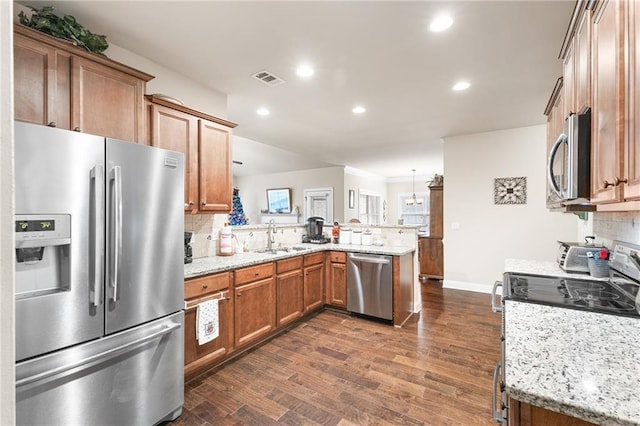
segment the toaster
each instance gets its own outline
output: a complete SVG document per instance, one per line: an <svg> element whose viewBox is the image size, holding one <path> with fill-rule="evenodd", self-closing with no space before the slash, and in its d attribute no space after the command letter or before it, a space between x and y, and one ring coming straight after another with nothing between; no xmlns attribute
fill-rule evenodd
<svg viewBox="0 0 640 426"><path fill-rule="evenodd" d="M559 240L559 247L557 257L557 261L560 268L566 272L589 273L588 260L587 253L594 253L594 257L604 246L586 245L582 245L578 243L563 242Z"/></svg>

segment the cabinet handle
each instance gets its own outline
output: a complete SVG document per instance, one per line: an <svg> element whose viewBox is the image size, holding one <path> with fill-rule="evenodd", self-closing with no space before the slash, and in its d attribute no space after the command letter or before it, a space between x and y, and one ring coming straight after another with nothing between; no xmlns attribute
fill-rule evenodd
<svg viewBox="0 0 640 426"><path fill-rule="evenodd" d="M188 204L189 206L193 206L195 203L193 201L189 201Z"/></svg>
<svg viewBox="0 0 640 426"><path fill-rule="evenodd" d="M626 178L622 179L618 177L617 176L614 180L614 183L616 187L622 183L627 183L628 181L628 179Z"/></svg>
<svg viewBox="0 0 640 426"><path fill-rule="evenodd" d="M235 294L237 295L235 296L239 297L243 294L239 292Z"/></svg>
<svg viewBox="0 0 640 426"><path fill-rule="evenodd" d="M260 275L260 273L259 272L255 272L254 275L255 277L256 275L256 277Z"/></svg>
<svg viewBox="0 0 640 426"><path fill-rule="evenodd" d="M207 284L203 284L202 287L203 289L207 289L208 287L208 285Z"/></svg>
<svg viewBox="0 0 640 426"><path fill-rule="evenodd" d="M615 186L615 183L607 181L608 180L604 180L604 189L605 189L611 186Z"/></svg>
<svg viewBox="0 0 640 426"><path fill-rule="evenodd" d="M81 132L81 131L80 127L76 127L72 130L76 132Z"/></svg>
<svg viewBox="0 0 640 426"><path fill-rule="evenodd" d="M228 296L223 299L227 301L231 300L230 297L228 297Z"/></svg>
<svg viewBox="0 0 640 426"><path fill-rule="evenodd" d="M203 206L206 206L206 201L204 201L200 204Z"/></svg>
<svg viewBox="0 0 640 426"><path fill-rule="evenodd" d="M49 127L57 127L56 122L52 121L53 122L50 122L46 125Z"/></svg>

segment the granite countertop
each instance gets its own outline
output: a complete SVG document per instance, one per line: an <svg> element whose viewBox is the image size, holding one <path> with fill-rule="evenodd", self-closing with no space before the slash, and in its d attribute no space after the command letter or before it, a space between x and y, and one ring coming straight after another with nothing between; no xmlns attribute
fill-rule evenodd
<svg viewBox="0 0 640 426"><path fill-rule="evenodd" d="M192 278L200 276L259 264L263 263L316 252L329 251L335 251L354 252L370 254L379 254L399 256L414 252L416 248L403 246L386 246L339 244L327 243L329 244L309 244L301 243L293 246L303 248L305 250L284 252L280 251L275 254L269 253L247 252L234 254L233 256L217 256L193 259L192 263L184 264L184 274L185 278Z"/></svg>
<svg viewBox="0 0 640 426"><path fill-rule="evenodd" d="M505 352L505 384L507 393L515 399L602 425L640 425L640 318L627 317L509 300L505 300L504 316ZM560 269L555 262L507 259L505 263L505 271L589 279L595 279L585 274L567 273Z"/></svg>

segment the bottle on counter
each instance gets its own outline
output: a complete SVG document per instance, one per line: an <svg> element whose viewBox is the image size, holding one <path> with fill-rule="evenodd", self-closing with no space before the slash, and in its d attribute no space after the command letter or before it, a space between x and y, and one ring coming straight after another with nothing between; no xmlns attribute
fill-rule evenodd
<svg viewBox="0 0 640 426"><path fill-rule="evenodd" d="M340 227L338 221L334 222L332 229L332 242L334 243L338 243L340 238Z"/></svg>
<svg viewBox="0 0 640 426"><path fill-rule="evenodd" d="M233 234L230 226L226 222L224 226L220 231L219 236L219 244L218 255L225 256L232 256L234 253L234 245Z"/></svg>

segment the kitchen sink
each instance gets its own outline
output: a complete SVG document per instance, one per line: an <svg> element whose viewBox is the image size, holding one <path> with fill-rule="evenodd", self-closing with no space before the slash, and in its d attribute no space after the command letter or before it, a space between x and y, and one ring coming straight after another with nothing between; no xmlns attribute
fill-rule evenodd
<svg viewBox="0 0 640 426"><path fill-rule="evenodd" d="M291 246L293 247L281 247L270 249L259 249L254 251L255 253L268 254L282 254L294 252L299 252L309 250L308 248L296 246Z"/></svg>

